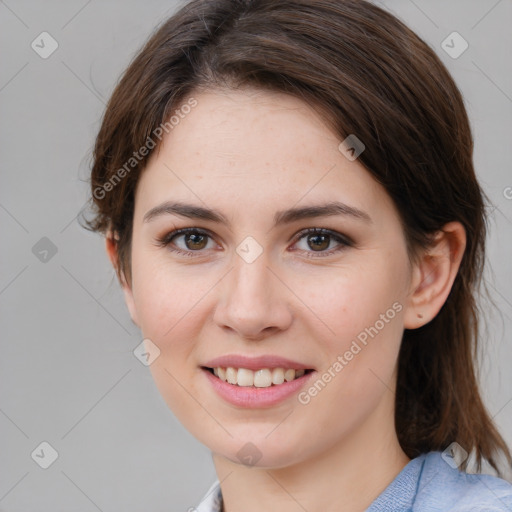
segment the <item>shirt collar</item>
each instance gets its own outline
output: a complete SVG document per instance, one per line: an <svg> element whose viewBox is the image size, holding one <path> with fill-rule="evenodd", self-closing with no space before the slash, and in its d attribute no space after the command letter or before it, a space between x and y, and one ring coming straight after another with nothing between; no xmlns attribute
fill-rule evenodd
<svg viewBox="0 0 512 512"><path fill-rule="evenodd" d="M198 506L191 510L190 512L222 512L222 506L223 504L221 490L219 481L217 479L211 486L203 497L201 501Z"/></svg>

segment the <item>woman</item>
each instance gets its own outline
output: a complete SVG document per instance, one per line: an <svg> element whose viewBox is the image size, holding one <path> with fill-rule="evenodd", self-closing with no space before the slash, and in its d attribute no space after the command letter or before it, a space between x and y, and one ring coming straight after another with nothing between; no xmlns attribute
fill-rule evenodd
<svg viewBox="0 0 512 512"><path fill-rule="evenodd" d="M434 52L396 18L372 4L355 0L192 0L158 29L127 69L108 104L95 147L91 184L96 214L89 227L105 234L108 254L118 274L132 319L144 334L144 353L160 392L176 416L193 435L211 449L218 478L196 511L319 510L512 510L512 485L497 476L465 474L471 454L479 471L485 460L500 474L500 456L511 466L511 454L480 398L474 367L478 329L476 298L483 270L485 233L484 195L477 181L472 162L472 135L460 91Z"/></svg>

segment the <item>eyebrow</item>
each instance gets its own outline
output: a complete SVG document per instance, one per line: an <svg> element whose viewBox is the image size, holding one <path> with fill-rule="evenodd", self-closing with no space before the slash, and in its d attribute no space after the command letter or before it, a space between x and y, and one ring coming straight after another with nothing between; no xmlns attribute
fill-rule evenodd
<svg viewBox="0 0 512 512"><path fill-rule="evenodd" d="M337 201L333 201L326 204L309 206L298 208L293 208L276 212L274 216L274 226L291 223L300 220L324 216L333 216L340 215L349 217L369 223L373 222L370 216L364 211ZM199 219L218 223L222 223L230 227L230 222L222 213L217 210L180 202L172 202L168 201L161 204L153 208L146 213L143 218L144 223L149 222L154 219L163 215L176 215L192 219Z"/></svg>

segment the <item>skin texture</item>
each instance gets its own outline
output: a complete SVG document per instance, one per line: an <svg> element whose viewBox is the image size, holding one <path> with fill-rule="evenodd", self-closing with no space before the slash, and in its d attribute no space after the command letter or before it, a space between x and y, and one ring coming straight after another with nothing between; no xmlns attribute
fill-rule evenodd
<svg viewBox="0 0 512 512"><path fill-rule="evenodd" d="M457 221L447 224L430 249L413 264L408 257L403 230L391 198L357 160L351 162L337 149L341 141L309 106L296 98L281 94L247 89L202 91L194 95L198 104L163 140L163 144L154 152L137 185L133 226L131 283L122 283L131 318L162 353L149 367L160 393L179 420L200 441L211 449L227 512L265 510L297 511L364 510L409 462L398 442L394 428L394 393L397 360L403 328L416 328L432 320L447 299L465 247L465 231ZM274 354L305 363L322 375L364 330L375 324L395 303L396 313L308 404L301 404L295 395L275 406L261 409L244 409L227 403L215 393L200 367L212 358L227 354L257 355ZM276 211L325 203L338 200L368 213L372 222L340 215L299 220L287 225L273 226ZM144 214L165 201L181 201L218 210L230 221L229 225L165 214L144 223ZM190 258L171 251L171 247L191 252L197 247L181 234L165 248L156 241L174 230L188 227L210 231L211 235ZM349 237L354 244L345 246L333 239L319 251L313 235L296 236L302 229L315 227L328 229ZM264 252L249 264L235 250L248 235L255 239ZM262 456L252 468L242 465L236 454L248 441L254 444ZM107 236L107 250L113 264L117 265L115 243Z"/></svg>

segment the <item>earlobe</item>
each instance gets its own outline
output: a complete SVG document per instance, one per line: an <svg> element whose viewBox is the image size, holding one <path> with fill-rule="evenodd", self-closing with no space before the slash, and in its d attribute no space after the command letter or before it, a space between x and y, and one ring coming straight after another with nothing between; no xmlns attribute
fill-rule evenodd
<svg viewBox="0 0 512 512"><path fill-rule="evenodd" d="M404 315L404 327L408 329L414 329L422 326L431 321L438 313L447 299L456 277L461 263L466 244L466 231L460 222L453 221L445 225L435 236L431 245L421 256L419 260L414 266L406 309Z"/></svg>
<svg viewBox="0 0 512 512"><path fill-rule="evenodd" d="M117 254L117 241L110 230L106 235L105 241L107 254L112 265L117 272L118 263Z"/></svg>
<svg viewBox="0 0 512 512"><path fill-rule="evenodd" d="M129 311L132 321L140 328L139 322L131 285L127 281L123 273L118 271L119 260L118 259L117 240L110 231L106 236L106 251L113 267L119 277L124 296L125 302Z"/></svg>

